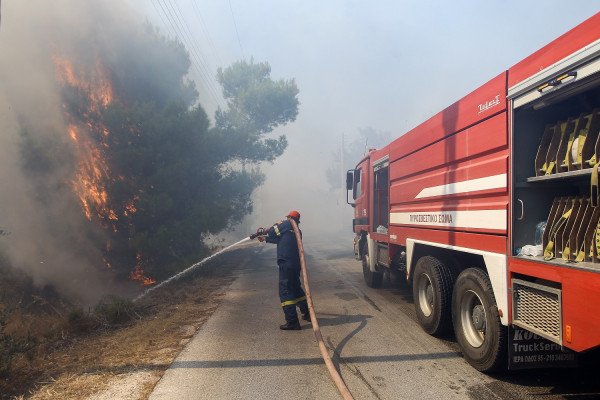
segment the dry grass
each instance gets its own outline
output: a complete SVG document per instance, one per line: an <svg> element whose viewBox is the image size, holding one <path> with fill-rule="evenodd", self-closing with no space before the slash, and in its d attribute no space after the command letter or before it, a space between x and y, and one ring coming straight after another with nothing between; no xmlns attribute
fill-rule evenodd
<svg viewBox="0 0 600 400"><path fill-rule="evenodd" d="M35 352L21 357L14 362L9 376L0 381L0 398L48 399L67 398L113 399L117 398L146 399L160 378L182 348L206 319L213 313L232 281L233 264L225 265L213 262L186 278L167 287L158 289L137 303L137 318L123 326L115 327L104 326L91 332L77 335L62 332L63 337L37 347Z"/></svg>

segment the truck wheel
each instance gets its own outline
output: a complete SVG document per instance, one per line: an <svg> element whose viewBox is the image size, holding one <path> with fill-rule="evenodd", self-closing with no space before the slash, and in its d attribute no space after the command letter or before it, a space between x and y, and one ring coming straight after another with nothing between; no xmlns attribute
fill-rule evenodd
<svg viewBox="0 0 600 400"><path fill-rule="evenodd" d="M435 335L440 335L449 332L451 327L451 303L452 289L454 282L454 275L450 269L436 258L429 256L425 256L420 258L417 262L413 276L413 298L417 317L421 326L428 334Z"/></svg>
<svg viewBox="0 0 600 400"><path fill-rule="evenodd" d="M368 245L365 243L363 250L362 262L363 272L364 278L367 285L372 288L379 288L381 285L383 277L383 274L379 272L374 272L370 270L369 261Z"/></svg>
<svg viewBox="0 0 600 400"><path fill-rule="evenodd" d="M507 367L506 350L507 329L501 325L497 307L490 281L486 273L476 268L470 268L463 271L458 277L452 298L452 314L456 338L467 361L476 369L483 372L489 372Z"/></svg>

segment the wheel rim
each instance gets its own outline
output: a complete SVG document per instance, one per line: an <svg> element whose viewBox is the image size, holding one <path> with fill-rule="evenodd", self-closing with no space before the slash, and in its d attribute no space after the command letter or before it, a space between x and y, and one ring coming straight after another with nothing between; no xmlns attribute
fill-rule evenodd
<svg viewBox="0 0 600 400"><path fill-rule="evenodd" d="M480 297L473 291L469 290L463 295L460 305L460 318L463 331L465 338L471 346L476 348L481 346L485 340L485 336L487 321L485 309Z"/></svg>
<svg viewBox="0 0 600 400"><path fill-rule="evenodd" d="M422 312L425 317L429 317L432 313L433 309L433 288L430 277L426 274L422 274L419 279L418 286L418 303L420 308Z"/></svg>

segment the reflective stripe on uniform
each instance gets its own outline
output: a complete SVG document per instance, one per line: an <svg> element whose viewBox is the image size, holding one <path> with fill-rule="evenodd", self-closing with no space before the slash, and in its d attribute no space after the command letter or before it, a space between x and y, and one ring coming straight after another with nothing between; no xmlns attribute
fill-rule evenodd
<svg viewBox="0 0 600 400"><path fill-rule="evenodd" d="M293 305L298 303L301 301L306 300L306 296L302 296L302 297L292 300L280 303L282 307L289 305Z"/></svg>
<svg viewBox="0 0 600 400"><path fill-rule="evenodd" d="M274 225L273 227L275 232L277 236L281 236L278 226L279 225Z"/></svg>

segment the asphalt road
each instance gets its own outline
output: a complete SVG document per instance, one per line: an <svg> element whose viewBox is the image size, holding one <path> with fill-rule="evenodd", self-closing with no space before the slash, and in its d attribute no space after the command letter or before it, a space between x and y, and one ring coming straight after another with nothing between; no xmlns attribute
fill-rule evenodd
<svg viewBox="0 0 600 400"><path fill-rule="evenodd" d="M410 288L405 284L386 281L381 289L371 289L364 284L360 263L352 258L351 243L326 244L304 240L311 291L322 333L334 362L355 399L516 399L600 398L600 391L598 362L575 369L515 371L496 375L481 374L464 361L453 337L442 339L432 337L424 333L416 321ZM239 263L238 275L218 309L187 345L155 388L149 399L332 399L341 398L322 360L310 324L304 322L302 331L280 331L278 325L284 322L277 294L277 274L274 245L254 243L240 250L222 255L229 262Z"/></svg>

